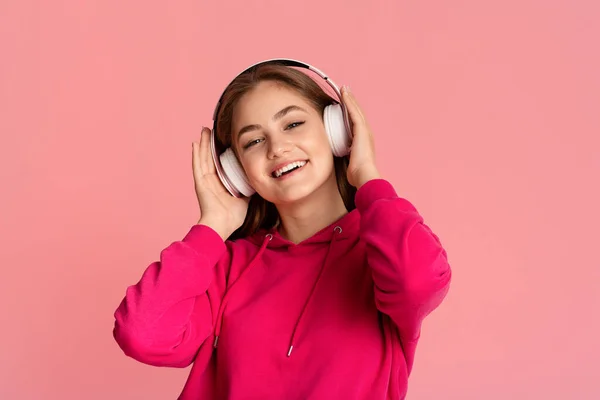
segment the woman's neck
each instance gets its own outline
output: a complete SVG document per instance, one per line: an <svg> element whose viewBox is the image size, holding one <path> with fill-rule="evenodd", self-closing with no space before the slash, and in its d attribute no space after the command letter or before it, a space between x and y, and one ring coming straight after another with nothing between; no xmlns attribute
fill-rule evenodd
<svg viewBox="0 0 600 400"><path fill-rule="evenodd" d="M339 219L348 212L337 187L337 183L334 178L333 183L320 188L309 196L292 204L277 206L280 219L279 232L283 237L292 242L297 244L310 237L316 233Z"/></svg>

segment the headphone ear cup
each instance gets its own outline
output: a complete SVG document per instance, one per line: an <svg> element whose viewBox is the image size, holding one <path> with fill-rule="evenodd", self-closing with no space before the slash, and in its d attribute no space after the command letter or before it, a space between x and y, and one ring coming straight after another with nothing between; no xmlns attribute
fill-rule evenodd
<svg viewBox="0 0 600 400"><path fill-rule="evenodd" d="M336 103L325 107L323 117L325 129L327 133L332 151L335 156L340 157L347 155L350 151L350 135L346 128L342 106Z"/></svg>
<svg viewBox="0 0 600 400"><path fill-rule="evenodd" d="M250 184L244 171L236 156L231 148L227 148L219 157L221 165L226 176L234 188L238 190L243 196L249 197L256 192L255 191Z"/></svg>

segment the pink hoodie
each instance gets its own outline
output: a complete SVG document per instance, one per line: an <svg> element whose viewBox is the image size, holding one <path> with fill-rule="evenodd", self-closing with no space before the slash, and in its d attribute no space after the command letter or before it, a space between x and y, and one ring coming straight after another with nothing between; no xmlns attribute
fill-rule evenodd
<svg viewBox="0 0 600 400"><path fill-rule="evenodd" d="M160 260L147 267L139 283L129 288L115 315L114 337L126 355L149 365L180 367L193 366L179 399L287 399L404 399L423 318L439 305L448 291L451 273L444 249L411 204L398 196L392 186L383 179L368 181L358 190L355 200L357 208L333 224L297 245L284 239L275 232L262 231L243 240L224 242L210 227L194 225L182 241L174 242L161 253Z"/></svg>

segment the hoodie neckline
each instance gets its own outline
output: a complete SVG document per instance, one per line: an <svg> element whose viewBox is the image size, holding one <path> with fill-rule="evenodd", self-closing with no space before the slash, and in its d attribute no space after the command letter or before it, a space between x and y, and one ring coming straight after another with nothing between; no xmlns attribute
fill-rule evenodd
<svg viewBox="0 0 600 400"><path fill-rule="evenodd" d="M318 244L329 243L335 235L337 240L342 240L354 235L358 228L359 220L358 210L354 209L320 230L311 236L298 243L295 243L283 237L276 228L266 229L260 229L246 239L259 246L263 243L266 235L272 237L266 246L271 249L298 249L308 247Z"/></svg>

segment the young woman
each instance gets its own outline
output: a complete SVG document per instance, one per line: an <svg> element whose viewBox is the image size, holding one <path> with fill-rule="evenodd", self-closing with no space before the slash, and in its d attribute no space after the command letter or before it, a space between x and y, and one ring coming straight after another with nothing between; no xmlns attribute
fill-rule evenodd
<svg viewBox="0 0 600 400"><path fill-rule="evenodd" d="M311 77L296 69L273 62L260 64L238 76L224 92L215 125L216 143L232 150L256 193L249 198L231 196L217 175L211 152L211 131L204 127L199 143L193 143L193 172L201 217L182 240L174 242L160 253L160 261L150 264L137 284L129 288L115 315L114 337L127 356L151 365L179 367L193 366L179 399L404 399L423 319L441 303L448 290L451 272L444 249L410 202L398 196L391 184L381 177L376 166L372 133L359 105L348 88L342 89L342 100L348 112L353 137L349 156L334 157L323 116L327 106L335 102Z"/></svg>

